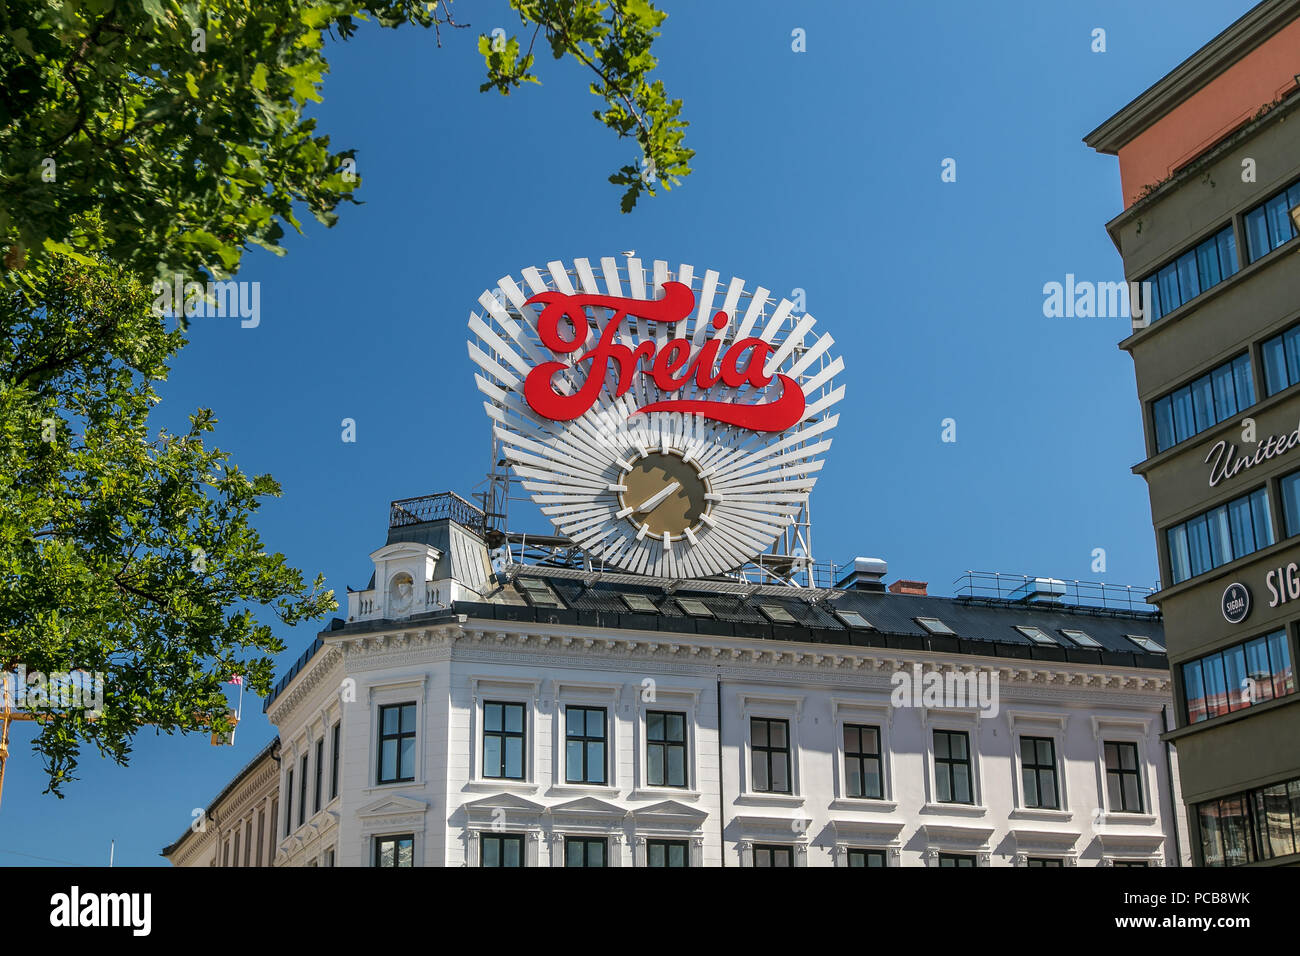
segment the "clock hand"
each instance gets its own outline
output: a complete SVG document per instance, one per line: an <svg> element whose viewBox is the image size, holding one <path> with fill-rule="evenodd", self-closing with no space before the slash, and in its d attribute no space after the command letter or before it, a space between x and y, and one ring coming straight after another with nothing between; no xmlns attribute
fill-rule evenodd
<svg viewBox="0 0 1300 956"><path fill-rule="evenodd" d="M666 487L648 499L635 509L638 512L647 512L654 508L670 495L681 487L679 482L673 481Z"/></svg>

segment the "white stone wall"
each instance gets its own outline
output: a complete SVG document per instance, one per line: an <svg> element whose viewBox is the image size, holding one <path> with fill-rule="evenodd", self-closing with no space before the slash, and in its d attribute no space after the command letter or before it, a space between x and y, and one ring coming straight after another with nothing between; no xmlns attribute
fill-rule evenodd
<svg viewBox="0 0 1300 956"><path fill-rule="evenodd" d="M1170 694L1167 672L892 650L692 636L606 631L471 621L386 634L326 636L327 644L270 709L284 741L282 775L307 747L310 776L316 737L328 733L335 719L342 720L341 794L298 828L295 789L294 832L281 842L277 865L310 865L336 846L338 865L369 865L375 835L414 833L416 865L478 865L477 834L499 829L527 834L526 854L531 865L560 865L565 834L610 837L611 864L642 865L645 837L688 839L692 865L750 865L754 842L795 846L795 865L843 865L847 846L883 849L889 865L934 865L940 851L975 855L979 865L1015 865L1027 856L1052 856L1085 866L1133 859L1172 864L1175 842L1159 710ZM1000 677L997 715L970 708L890 707L891 673L916 663L928 670L979 669ZM608 786L576 786L563 783L563 707L580 703L608 707L611 718ZM482 701L517 700L527 703L528 779L521 783L481 778ZM688 712L690 785L684 790L646 786L643 714L651 708ZM787 718L792 728L795 794L779 796L754 792L749 780L749 717ZM408 700L418 703L417 780L404 784L376 785L377 707ZM846 721L880 726L885 769L885 800L849 800L844 792L840 726ZM977 794L972 808L935 803L932 743L935 728L966 730L971 738ZM1054 738L1064 798L1060 812L1024 808L1015 740L1023 733ZM1102 742L1134 741L1141 760L1144 814L1116 814L1107 807ZM719 792L717 675L723 675L721 796Z"/></svg>

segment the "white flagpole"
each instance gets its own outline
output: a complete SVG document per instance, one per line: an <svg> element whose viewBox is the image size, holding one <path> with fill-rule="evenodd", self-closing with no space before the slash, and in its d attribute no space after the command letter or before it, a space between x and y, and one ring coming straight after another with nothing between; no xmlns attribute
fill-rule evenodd
<svg viewBox="0 0 1300 956"><path fill-rule="evenodd" d="M232 731L230 741L233 746L238 723L242 716L242 701L245 679L241 674L239 686L240 687L237 705L236 726Z"/></svg>

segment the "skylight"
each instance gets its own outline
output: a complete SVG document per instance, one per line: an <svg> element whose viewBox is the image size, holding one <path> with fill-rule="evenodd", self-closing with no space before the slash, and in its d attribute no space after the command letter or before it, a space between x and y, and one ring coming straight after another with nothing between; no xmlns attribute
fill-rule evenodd
<svg viewBox="0 0 1300 956"><path fill-rule="evenodd" d="M1092 648L1102 648L1101 644L1085 632L1077 629L1061 629L1061 633L1071 641L1081 646Z"/></svg>
<svg viewBox="0 0 1300 956"><path fill-rule="evenodd" d="M797 625L798 621L794 617L784 606L772 604L761 604L757 607L769 620L775 623L793 625Z"/></svg>
<svg viewBox="0 0 1300 956"><path fill-rule="evenodd" d="M1146 651L1152 653L1161 654L1165 654L1165 648L1160 645L1148 637L1140 635L1125 634L1125 637Z"/></svg>
<svg viewBox="0 0 1300 956"><path fill-rule="evenodd" d="M914 620L932 635L944 635L955 636L956 632L952 630L949 626L939 619L927 617L917 617Z"/></svg>
<svg viewBox="0 0 1300 956"><path fill-rule="evenodd" d="M545 581L534 578L521 577L516 580L526 598L533 606L544 606L565 609L566 605L562 602Z"/></svg>
<svg viewBox="0 0 1300 956"><path fill-rule="evenodd" d="M622 594L622 599L629 609L636 613L658 613L658 609L650 599L643 595L629 594Z"/></svg>
<svg viewBox="0 0 1300 956"><path fill-rule="evenodd" d="M836 609L834 613L840 620L849 627L875 630L874 626L861 614L857 611Z"/></svg>
<svg viewBox="0 0 1300 956"><path fill-rule="evenodd" d="M700 600L692 598L677 598L676 602L683 612L689 616L698 617L714 617L713 612Z"/></svg>
<svg viewBox="0 0 1300 956"><path fill-rule="evenodd" d="M1023 635L1038 644L1054 645L1059 644L1054 638L1039 628L1034 626L1016 626L1015 629Z"/></svg>

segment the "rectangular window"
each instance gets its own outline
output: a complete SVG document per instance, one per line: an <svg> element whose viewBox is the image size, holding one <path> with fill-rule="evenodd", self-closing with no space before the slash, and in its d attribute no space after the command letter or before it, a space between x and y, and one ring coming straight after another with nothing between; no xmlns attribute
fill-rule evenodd
<svg viewBox="0 0 1300 956"><path fill-rule="evenodd" d="M1082 630L1063 628L1060 632L1071 641L1080 646L1099 649L1103 647L1098 641Z"/></svg>
<svg viewBox="0 0 1300 956"><path fill-rule="evenodd" d="M579 837L566 837L564 842L565 850L565 867L608 867L607 856L607 840L603 838Z"/></svg>
<svg viewBox="0 0 1300 956"><path fill-rule="evenodd" d="M1261 348L1263 361L1266 396L1271 396L1295 384L1300 381L1300 325L1296 325L1262 343Z"/></svg>
<svg viewBox="0 0 1300 956"><path fill-rule="evenodd" d="M257 839L255 859L255 866L259 867L263 867L263 855L265 836L265 811L260 810L258 814L257 823Z"/></svg>
<svg viewBox="0 0 1300 956"><path fill-rule="evenodd" d="M1254 262L1295 238L1297 234L1295 225L1290 216L1290 210L1300 206L1300 182L1298 182L1245 213L1245 228L1249 261Z"/></svg>
<svg viewBox="0 0 1300 956"><path fill-rule="evenodd" d="M688 615L694 617L703 617L707 618L715 616L709 607L702 601L698 599L688 598L677 598L676 602L683 612Z"/></svg>
<svg viewBox="0 0 1300 956"><path fill-rule="evenodd" d="M339 790L340 744L341 723L337 722L333 725L331 737L331 765L330 788L330 799L332 800L338 796Z"/></svg>
<svg viewBox="0 0 1300 956"><path fill-rule="evenodd" d="M253 836L253 820L250 815L246 823L244 839L244 852L243 867L250 867L252 860Z"/></svg>
<svg viewBox="0 0 1300 956"><path fill-rule="evenodd" d="M792 793L788 720L754 717L751 721L752 784L754 792Z"/></svg>
<svg viewBox="0 0 1300 956"><path fill-rule="evenodd" d="M658 614L658 607L647 597L643 595L631 594L623 594L622 599L630 611L635 613L652 614Z"/></svg>
<svg viewBox="0 0 1300 956"><path fill-rule="evenodd" d="M414 840L413 833L404 835L378 837L374 838L374 859L373 866L378 867L414 867L413 846Z"/></svg>
<svg viewBox="0 0 1300 956"><path fill-rule="evenodd" d="M844 729L845 771L846 795L851 798L883 799L883 790L881 769L880 736L879 727L853 724L845 724Z"/></svg>
<svg viewBox="0 0 1300 956"><path fill-rule="evenodd" d="M1059 646L1055 638L1048 634L1040 628L1035 626L1031 626L1015 625L1015 630L1035 643L1042 645L1052 645Z"/></svg>
<svg viewBox="0 0 1300 956"><path fill-rule="evenodd" d="M1064 864L1062 859L1058 858L1029 857L1026 862L1027 867L1044 867L1063 868Z"/></svg>
<svg viewBox="0 0 1300 956"><path fill-rule="evenodd" d="M1234 416L1255 403L1250 354L1244 354L1218 366L1194 381L1156 400L1152 406L1156 437L1156 451L1160 452Z"/></svg>
<svg viewBox="0 0 1300 956"><path fill-rule="evenodd" d="M293 798L294 770L291 767L287 772L287 781L285 803L284 834L286 837L292 832L293 828L292 808Z"/></svg>
<svg viewBox="0 0 1300 956"><path fill-rule="evenodd" d="M797 625L798 621L786 607L780 605L770 604L758 604L758 610L773 623L792 625Z"/></svg>
<svg viewBox="0 0 1300 956"><path fill-rule="evenodd" d="M1167 315L1239 271L1234 228L1229 224L1217 233L1145 277L1140 282L1151 282L1154 301L1150 304L1151 322Z"/></svg>
<svg viewBox="0 0 1300 956"><path fill-rule="evenodd" d="M524 836L520 834L480 833L480 866L495 868L520 868L524 866Z"/></svg>
<svg viewBox="0 0 1300 956"><path fill-rule="evenodd" d="M604 785L606 781L606 709L602 708L567 706L565 710L566 716L566 782L573 783Z"/></svg>
<svg viewBox="0 0 1300 956"><path fill-rule="evenodd" d="M269 820L269 828L271 831L271 845L268 849L268 854L267 865L273 865L275 854L275 844L274 833L280 819L279 814L279 802L278 798L273 798ZM285 823L285 835L287 835L288 829L288 821L286 816Z"/></svg>
<svg viewBox="0 0 1300 956"><path fill-rule="evenodd" d="M1051 809L1060 809L1054 742L1052 738L1024 736L1020 739L1024 799L1026 808Z"/></svg>
<svg viewBox="0 0 1300 956"><path fill-rule="evenodd" d="M336 866L336 852L335 848L330 848L325 852L324 859L324 866L332 868Z"/></svg>
<svg viewBox="0 0 1300 956"><path fill-rule="evenodd" d="M851 628L874 630L874 626L859 611L844 609L833 609L833 613L838 617L841 622Z"/></svg>
<svg viewBox="0 0 1300 956"><path fill-rule="evenodd" d="M412 703L394 704L379 707L379 747L377 780L379 784L414 781L415 771L416 723L416 704Z"/></svg>
<svg viewBox="0 0 1300 956"><path fill-rule="evenodd" d="M939 853L938 864L940 868L974 868L976 864L975 856L963 854Z"/></svg>
<svg viewBox="0 0 1300 956"><path fill-rule="evenodd" d="M1140 281L1152 283L1151 321L1160 319L1230 277L1235 276L1238 266L1236 259L1236 236L1230 223L1218 232L1147 276Z"/></svg>
<svg viewBox="0 0 1300 956"><path fill-rule="evenodd" d="M1273 544L1273 536L1268 514L1268 496L1266 488L1261 488L1165 530L1173 585Z"/></svg>
<svg viewBox="0 0 1300 956"><path fill-rule="evenodd" d="M305 752L300 758L299 773L298 815L297 822L299 826L305 824L306 812L308 777L307 779L308 756Z"/></svg>
<svg viewBox="0 0 1300 956"><path fill-rule="evenodd" d="M972 773L968 734L964 732L936 730L934 734L936 789L937 802L950 803L973 804Z"/></svg>
<svg viewBox="0 0 1300 956"><path fill-rule="evenodd" d="M658 868L689 868L689 845L687 840L647 840L647 866Z"/></svg>
<svg viewBox="0 0 1300 956"><path fill-rule="evenodd" d="M525 779L525 755L526 747L525 732L526 720L524 703L490 702L484 703L483 776L489 778L521 780Z"/></svg>
<svg viewBox="0 0 1300 956"><path fill-rule="evenodd" d="M1199 823L1203 865L1217 867L1236 866L1290 855L1300 851L1300 780L1291 780L1200 804L1195 809Z"/></svg>
<svg viewBox="0 0 1300 956"><path fill-rule="evenodd" d="M647 763L647 781L650 786L678 787L685 788L687 784L686 715L682 713L649 711L646 715Z"/></svg>
<svg viewBox="0 0 1300 956"><path fill-rule="evenodd" d="M1140 771L1138 765L1138 752L1136 742L1104 742L1104 749L1110 812L1144 813Z"/></svg>
<svg viewBox="0 0 1300 956"><path fill-rule="evenodd" d="M1284 535L1289 537L1300 534L1300 471L1284 476L1280 481L1280 486L1282 501Z"/></svg>
<svg viewBox="0 0 1300 956"><path fill-rule="evenodd" d="M753 867L776 867L793 868L793 846L755 844L753 848Z"/></svg>
<svg viewBox="0 0 1300 956"><path fill-rule="evenodd" d="M1187 722L1191 724L1216 717L1295 692L1295 678L1292 666L1289 643L1285 630L1279 630L1182 664L1184 702Z"/></svg>
<svg viewBox="0 0 1300 956"><path fill-rule="evenodd" d="M318 812L321 808L325 740L321 738L317 743L315 757L314 791L313 812Z"/></svg>
<svg viewBox="0 0 1300 956"><path fill-rule="evenodd" d="M239 860L241 841L241 831L237 825L234 831L233 856L233 866L239 867Z"/></svg>
<svg viewBox="0 0 1300 956"><path fill-rule="evenodd" d="M884 850L872 850L849 848L848 853L848 867L878 867L882 868L886 866Z"/></svg>

